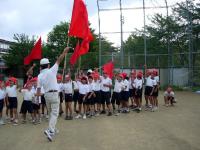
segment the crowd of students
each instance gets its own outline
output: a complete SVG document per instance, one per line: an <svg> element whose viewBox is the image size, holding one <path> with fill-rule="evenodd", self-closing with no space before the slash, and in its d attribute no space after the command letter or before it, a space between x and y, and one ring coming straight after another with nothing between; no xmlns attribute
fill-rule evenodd
<svg viewBox="0 0 200 150"><path fill-rule="evenodd" d="M139 71L140 72L133 71L128 75L125 73L116 73L113 80L110 78L105 71L101 77L97 70L90 70L85 74L81 71L75 76L73 81L70 74L65 75L65 77L59 74L57 76L57 80L59 88L60 108L60 116L65 115L65 119L68 120L83 118L83 119L95 117L105 114L108 116L116 115L117 116L121 113L128 113L133 110L139 113L142 109L142 102L143 88L144 86L145 105L144 110L153 112L158 110L158 95L160 82L159 81L158 71L154 69L150 71L146 70L146 75ZM18 103L17 96L18 90L23 94L23 100L20 111L22 115L22 123L27 123L27 117L26 119L27 112L31 114L31 119L33 124L41 123L41 119L44 115L45 103L45 99L43 95L37 97L37 77L29 78L23 88L19 89L17 84L17 79L13 77L10 77L7 82L0 81L0 125L6 124L3 120L2 113L4 106L6 110L6 119L10 119L8 121L14 125L18 125L18 111L17 113ZM166 106L173 105L174 101L174 93L172 89L168 88L164 94L164 100ZM44 90L41 89L41 93L44 94ZM48 117L48 113L47 111L46 117ZM64 108L63 106L63 102L65 103Z"/></svg>

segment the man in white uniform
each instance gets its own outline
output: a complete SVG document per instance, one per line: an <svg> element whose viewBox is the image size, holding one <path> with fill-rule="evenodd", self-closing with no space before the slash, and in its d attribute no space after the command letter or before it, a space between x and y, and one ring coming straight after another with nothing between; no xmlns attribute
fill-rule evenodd
<svg viewBox="0 0 200 150"><path fill-rule="evenodd" d="M38 76L38 89L37 94L38 96L41 95L40 88L43 87L45 92L44 96L45 96L46 101L47 105L47 108L49 112L50 117L49 120L49 125L48 129L44 131L44 132L47 137L49 141L52 141L52 137L55 135L56 129L55 127L56 125L59 112L59 104L58 89L59 89L56 76L58 71L59 65L64 58L67 53L68 53L69 49L70 48L66 47L63 52L58 58L55 64L50 68L50 63L48 59L46 58L41 59L40 63L41 71L39 75Z"/></svg>

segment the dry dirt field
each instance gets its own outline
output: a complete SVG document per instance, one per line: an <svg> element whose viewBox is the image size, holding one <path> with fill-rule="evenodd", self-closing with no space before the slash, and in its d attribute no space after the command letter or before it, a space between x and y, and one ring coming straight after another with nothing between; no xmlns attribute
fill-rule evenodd
<svg viewBox="0 0 200 150"><path fill-rule="evenodd" d="M47 127L47 121L43 121L42 124L36 125L29 123L16 126L9 124L0 127L0 150L200 150L200 95L189 92L176 92L176 96L178 100L178 104L174 107L169 107L167 108L163 106L163 99L162 94L160 94L159 101L160 104L159 111L155 112L142 111L141 113L132 112L128 114L122 114L119 116L113 116L109 117L105 116L100 116L92 119L67 121L63 118L59 118L57 126L60 132L55 138L53 142L48 142L42 131Z"/></svg>

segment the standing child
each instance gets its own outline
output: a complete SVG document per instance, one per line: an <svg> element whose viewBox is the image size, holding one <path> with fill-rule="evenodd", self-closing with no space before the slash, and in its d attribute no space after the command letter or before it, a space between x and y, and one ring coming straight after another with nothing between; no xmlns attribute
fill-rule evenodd
<svg viewBox="0 0 200 150"><path fill-rule="evenodd" d="M131 101L130 109L131 107L133 109L135 106L135 86L134 81L136 78L136 74L133 70L130 74L129 81L129 97Z"/></svg>
<svg viewBox="0 0 200 150"><path fill-rule="evenodd" d="M17 109L18 105L17 94L17 79L13 77L10 77L9 80L10 84L11 85L7 86L6 91L8 103L10 111L10 116L11 120L10 120L13 124L14 125L18 125L18 118Z"/></svg>
<svg viewBox="0 0 200 150"><path fill-rule="evenodd" d="M64 96L63 91L63 86L62 79L62 75L57 74L59 75L57 75L58 89L60 101L59 113L60 117L63 113L63 109L62 105L63 101L63 94Z"/></svg>
<svg viewBox="0 0 200 150"><path fill-rule="evenodd" d="M155 110L159 109L158 108L158 96L159 92L160 82L158 72L158 70L154 70L153 72L155 77L154 78L156 82L156 86L154 90L155 102Z"/></svg>
<svg viewBox="0 0 200 150"><path fill-rule="evenodd" d="M79 109L78 116L77 114L76 119L80 118L81 116L82 104L84 109L83 119L86 119L86 106L87 98L89 91L88 82L87 84L87 79L86 77L82 77L81 79L81 83L79 85L79 97L78 102L79 106L78 104Z"/></svg>
<svg viewBox="0 0 200 150"><path fill-rule="evenodd" d="M38 88L37 87L37 77L36 77L32 79L33 84L32 91L34 93L34 97L32 101L33 111L33 122L34 124L41 123L41 119L40 108L41 100L41 96L36 96ZM44 90L42 86L41 91L42 96L44 94Z"/></svg>
<svg viewBox="0 0 200 150"><path fill-rule="evenodd" d="M3 82L4 81L0 81L0 125L4 125L5 124L3 119L2 116L3 109L5 102L5 97L6 95Z"/></svg>
<svg viewBox="0 0 200 150"><path fill-rule="evenodd" d="M89 84L88 82L89 89L88 98L87 96L88 108L87 109L89 112L88 116L91 117L95 115L94 109L95 111L95 107L94 94L95 96L94 89L94 85L93 78L94 77L90 76L88 78Z"/></svg>
<svg viewBox="0 0 200 150"><path fill-rule="evenodd" d="M79 86L78 86L80 83L80 79L78 75L78 73L75 77L75 81L73 81L73 87L74 91L73 95L74 109L75 112L78 113L77 106L78 99L79 93Z"/></svg>
<svg viewBox="0 0 200 150"><path fill-rule="evenodd" d="M103 77L101 77L101 94L102 98L101 96L103 110L102 110L101 114L105 114L106 113L105 108L105 103L106 103L109 113L108 111L108 116L112 116L111 107L111 103L110 99L111 95L110 93L112 86L112 80L109 78L107 73L105 72L103 72Z"/></svg>
<svg viewBox="0 0 200 150"><path fill-rule="evenodd" d="M121 110L125 113L128 113L129 111L129 106L128 108L129 104L129 80L128 82L129 78L128 78L126 73L122 73L123 78L123 82L124 86L122 92L122 106L123 110Z"/></svg>
<svg viewBox="0 0 200 150"><path fill-rule="evenodd" d="M142 109L141 107L142 103L141 105L142 97L142 88L143 84L142 77L142 73L139 72L137 75L136 86L135 84L136 87L136 91L135 93L137 108L138 106L137 110L138 114Z"/></svg>
<svg viewBox="0 0 200 150"><path fill-rule="evenodd" d="M94 100L96 107L95 106L96 116L99 116L100 111L101 107L101 96L100 87L101 83L100 85L100 78L99 80L100 77L98 73L95 73L93 76L94 80L93 85L94 83Z"/></svg>
<svg viewBox="0 0 200 150"><path fill-rule="evenodd" d="M72 103L73 99L72 94L73 90L72 85L72 81L70 75L66 75L65 78L64 85L63 83L63 88L65 95L65 109L66 115L65 120L73 120L72 111ZM69 114L68 112L69 110Z"/></svg>
<svg viewBox="0 0 200 150"><path fill-rule="evenodd" d="M27 110L31 115L33 121L33 111L32 100L34 96L34 94L31 89L32 89L32 84L29 80L28 83L25 84L24 88L19 91L22 93L23 97L23 101L21 106L21 110L20 112L22 113L22 117L23 119L22 123L26 123L26 118Z"/></svg>
<svg viewBox="0 0 200 150"><path fill-rule="evenodd" d="M122 100L122 93L121 93L124 86L123 85L123 80L122 82L123 76L122 74L117 74L115 77L115 82L113 92L111 101L113 108L113 112L117 115L119 115L120 111L120 103ZM116 108L115 109L115 104L117 104L118 108L118 113L115 112Z"/></svg>

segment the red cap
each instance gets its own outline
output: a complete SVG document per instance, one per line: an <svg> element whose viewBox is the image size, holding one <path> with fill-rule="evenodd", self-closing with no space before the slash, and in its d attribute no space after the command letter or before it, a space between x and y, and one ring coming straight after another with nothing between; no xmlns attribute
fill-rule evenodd
<svg viewBox="0 0 200 150"><path fill-rule="evenodd" d="M35 77L31 79L30 82L36 82L38 78L36 77Z"/></svg>
<svg viewBox="0 0 200 150"><path fill-rule="evenodd" d="M87 82L87 77L84 76L80 79L82 80L86 80Z"/></svg>
<svg viewBox="0 0 200 150"><path fill-rule="evenodd" d="M154 69L153 72L153 73L156 77L158 74L158 70Z"/></svg>
<svg viewBox="0 0 200 150"><path fill-rule="evenodd" d="M123 78L125 79L127 76L127 74L126 73L122 73Z"/></svg>
<svg viewBox="0 0 200 150"><path fill-rule="evenodd" d="M17 83L17 79L14 77L10 77L9 80L10 81L14 82L16 84Z"/></svg>
<svg viewBox="0 0 200 150"><path fill-rule="evenodd" d="M94 79L99 79L100 77L98 73L94 73L93 76Z"/></svg>
<svg viewBox="0 0 200 150"><path fill-rule="evenodd" d="M142 78L143 74L140 72L138 72L137 75L138 78Z"/></svg>
<svg viewBox="0 0 200 150"><path fill-rule="evenodd" d="M122 73L118 75L119 77L124 78L123 74Z"/></svg>
<svg viewBox="0 0 200 150"><path fill-rule="evenodd" d="M57 76L57 80L62 80L62 75L58 74Z"/></svg>

